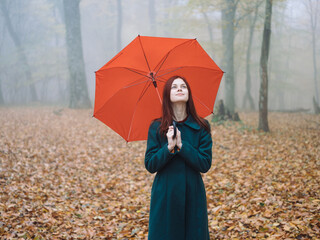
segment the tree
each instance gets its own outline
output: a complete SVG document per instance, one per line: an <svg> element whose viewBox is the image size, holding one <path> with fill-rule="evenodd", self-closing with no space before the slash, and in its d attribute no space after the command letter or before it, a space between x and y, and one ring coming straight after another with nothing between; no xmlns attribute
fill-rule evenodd
<svg viewBox="0 0 320 240"><path fill-rule="evenodd" d="M158 11L158 15L160 19L159 22L161 23L159 24L162 29L164 37L165 36L171 37L170 36L174 35L172 28L173 23L176 23L172 20L173 18L175 13L174 8L178 3L176 2L179 0L162 0L162 1L158 1L158 6L160 3L161 2L163 11L161 15L161 11ZM160 9L162 8L160 7L159 7Z"/></svg>
<svg viewBox="0 0 320 240"><path fill-rule="evenodd" d="M254 102L250 92L251 88L251 80L250 65L251 51L253 38L255 25L257 20L259 7L262 2L263 1L256 3L255 8L254 6L253 15L254 15L252 18L252 14L251 12L248 16L249 22L249 37L246 55L246 90L243 101L243 106L245 109L247 101L249 104L249 108L250 110L254 110Z"/></svg>
<svg viewBox="0 0 320 240"><path fill-rule="evenodd" d="M225 78L225 90L226 94L225 101L226 108L233 114L235 110L235 93L234 70L234 44L235 32L234 30L235 14L238 2L234 0L226 0L224 5L222 8L221 16L222 22L222 37L224 48L223 61L223 65L226 73L224 74Z"/></svg>
<svg viewBox="0 0 320 240"><path fill-rule="evenodd" d="M207 28L209 37L209 44L212 57L213 57L215 53L214 50L214 40L213 36L214 36L213 30L214 28L210 20L210 18L207 14L211 11L215 11L218 7L209 0L189 0L189 8L194 10L198 8L200 13L202 15Z"/></svg>
<svg viewBox="0 0 320 240"><path fill-rule="evenodd" d="M64 103L68 102L70 90L69 81L68 82L64 81L65 77L61 70L60 69L65 69L66 62L65 59L65 51L63 51L63 54L59 54L59 59L56 61L60 63L57 67L60 71L56 71L55 75L57 80L58 90L58 99L63 103ZM51 0L53 6L51 9L53 13L54 20L56 25L60 26L61 25L63 26L65 22L64 15L63 5L63 1ZM65 50L65 37L59 36L61 35L57 33L56 32L54 36L55 42L55 47L60 48L60 45L63 50ZM59 65L61 64L61 68Z"/></svg>
<svg viewBox="0 0 320 240"><path fill-rule="evenodd" d="M317 49L316 42L317 22L317 17L319 14L319 0L308 0L308 2L306 3L306 7L309 14L310 19L310 23L312 38L313 59L313 66L314 72L313 72L315 91L315 99L318 105L319 103L319 97L317 79L317 52L316 54Z"/></svg>
<svg viewBox="0 0 320 240"><path fill-rule="evenodd" d="M268 120L268 71L267 73L268 67L268 60L270 44L271 28L272 6L272 0L266 0L265 15L265 20L264 24L263 37L261 49L260 66L260 72L261 82L259 96L259 124L258 129L268 132L269 131Z"/></svg>
<svg viewBox="0 0 320 240"><path fill-rule="evenodd" d="M83 57L82 44L79 6L80 0L64 0L64 11L66 31L67 55L69 72L70 76L70 97L69 108L83 108L92 107L88 96L88 93L85 72L85 67Z"/></svg>
<svg viewBox="0 0 320 240"><path fill-rule="evenodd" d="M269 53L269 63L268 72L273 74L268 76L268 99L270 99L268 105L268 109L286 111L286 106L288 106L288 101L286 101L286 96L290 95L290 88L287 84L292 80L288 77L293 72L289 70L290 68L290 63L292 60L292 56L290 53L294 47L292 42L294 42L292 34L289 26L285 24L287 17L286 12L288 5L288 3L284 1L277 1L273 8L272 14L274 30L272 31L271 42L273 38L277 40L273 43Z"/></svg>
<svg viewBox="0 0 320 240"><path fill-rule="evenodd" d="M14 44L18 51L20 61L24 70L25 78L26 76L26 81L28 82L30 91L31 93L31 97L32 101L37 101L38 99L37 93L36 90L35 85L32 81L32 75L27 57L25 53L24 49L19 36L15 31L9 15L7 5L7 1L5 0L1 0L0 2L1 8L3 15L5 24L10 35L14 43Z"/></svg>
<svg viewBox="0 0 320 240"><path fill-rule="evenodd" d="M121 49L121 44L122 46L121 40L122 42L121 38L122 28L122 6L121 1L123 0L117 0L117 13L118 11L117 18L117 40L116 38L117 46L117 51L119 52Z"/></svg>
<svg viewBox="0 0 320 240"><path fill-rule="evenodd" d="M1 28L2 34L0 35L2 38L0 40L0 56L1 54L2 45L5 34L4 28L5 28L4 24L2 24ZM1 79L2 80L0 76L0 105L3 105L4 103L3 93L2 90L2 83Z"/></svg>
<svg viewBox="0 0 320 240"><path fill-rule="evenodd" d="M156 36L157 31L156 20L156 13L155 4L155 0L149 0L149 17L150 27L150 31L151 35Z"/></svg>

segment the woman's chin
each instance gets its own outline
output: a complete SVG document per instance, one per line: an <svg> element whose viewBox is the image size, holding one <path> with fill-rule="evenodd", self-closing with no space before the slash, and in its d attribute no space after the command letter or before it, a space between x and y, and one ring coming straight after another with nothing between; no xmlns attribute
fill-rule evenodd
<svg viewBox="0 0 320 240"><path fill-rule="evenodd" d="M174 99L170 102L175 103L186 103L187 101L187 99L181 99L183 98L179 99Z"/></svg>

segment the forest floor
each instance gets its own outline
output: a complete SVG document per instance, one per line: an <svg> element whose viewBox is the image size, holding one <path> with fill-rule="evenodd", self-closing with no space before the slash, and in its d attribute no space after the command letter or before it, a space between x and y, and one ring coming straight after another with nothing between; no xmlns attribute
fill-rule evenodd
<svg viewBox="0 0 320 240"><path fill-rule="evenodd" d="M92 116L92 110L79 110L63 109L59 112L57 108L33 107L19 107L7 108L1 107L0 113L0 239L147 239L150 196L152 183L155 174L151 174L144 168L144 155L146 147L146 141L126 143L121 137ZM206 189L210 235L211 239L320 239L320 116L309 114L269 112L269 121L270 133L265 133L257 130L258 120L258 112L240 113L241 122L212 123L213 153L213 165L207 173L202 175Z"/></svg>

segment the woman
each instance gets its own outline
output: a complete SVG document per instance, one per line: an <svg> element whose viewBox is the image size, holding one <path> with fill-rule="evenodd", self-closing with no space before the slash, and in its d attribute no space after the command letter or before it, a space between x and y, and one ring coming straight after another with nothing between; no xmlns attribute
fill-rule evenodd
<svg viewBox="0 0 320 240"><path fill-rule="evenodd" d="M145 157L145 167L151 173L157 172L152 186L151 197L148 240L209 240L207 207L205 187L200 173L205 173L210 169L212 160L212 142L210 126L207 120L201 118L197 115L192 97L191 90L187 81L182 76L174 76L167 81L163 91L162 118L152 122L149 128L147 146ZM177 130L175 138L174 136L173 120L176 121Z"/></svg>

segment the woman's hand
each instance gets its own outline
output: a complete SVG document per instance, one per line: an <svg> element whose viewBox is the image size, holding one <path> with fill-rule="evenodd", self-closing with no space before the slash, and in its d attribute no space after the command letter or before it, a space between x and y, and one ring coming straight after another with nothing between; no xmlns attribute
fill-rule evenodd
<svg viewBox="0 0 320 240"><path fill-rule="evenodd" d="M168 140L168 150L171 151L173 150L177 143L177 135L176 138L174 139L173 140L174 129L172 125L171 126L170 125L166 135ZM177 130L177 134L178 134L178 128Z"/></svg>
<svg viewBox="0 0 320 240"><path fill-rule="evenodd" d="M177 140L176 144L179 149L181 149L182 146L181 133L178 129L177 127L177 129L176 142Z"/></svg>
<svg viewBox="0 0 320 240"><path fill-rule="evenodd" d="M167 133L168 145L169 152L170 151L172 151L172 148L173 150L176 145L180 150L182 146L181 136L181 133L178 128L176 128L177 132L176 134L176 138L174 139L173 140L174 128L171 124L171 127L170 125Z"/></svg>

